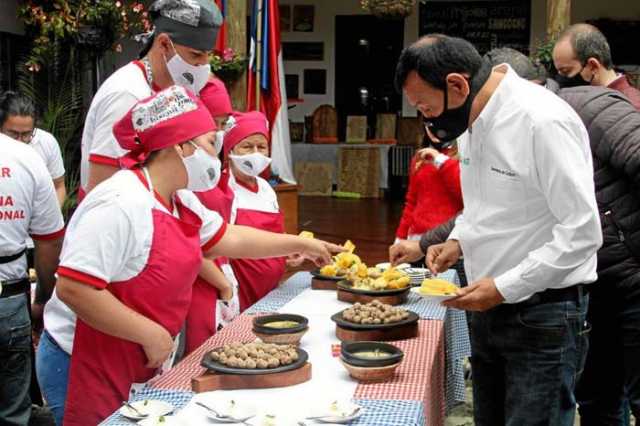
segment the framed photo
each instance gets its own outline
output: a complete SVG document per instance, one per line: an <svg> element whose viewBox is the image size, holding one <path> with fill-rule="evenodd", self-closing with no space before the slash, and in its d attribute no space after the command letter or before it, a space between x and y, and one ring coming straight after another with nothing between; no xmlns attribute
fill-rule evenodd
<svg viewBox="0 0 640 426"><path fill-rule="evenodd" d="M295 74L285 74L285 85L287 97L289 99L295 99L299 98L299 75Z"/></svg>
<svg viewBox="0 0 640 426"><path fill-rule="evenodd" d="M305 69L304 72L304 90L303 90L305 94L320 94L318 95L326 94L326 70L322 69Z"/></svg>
<svg viewBox="0 0 640 426"><path fill-rule="evenodd" d="M284 4L279 5L280 27L280 32L291 32L291 5Z"/></svg>
<svg viewBox="0 0 640 426"><path fill-rule="evenodd" d="M304 138L304 131L305 125L304 123L294 122L290 122L290 137L292 142L303 142Z"/></svg>
<svg viewBox="0 0 640 426"><path fill-rule="evenodd" d="M367 116L347 116L346 143L365 143L367 139Z"/></svg>
<svg viewBox="0 0 640 426"><path fill-rule="evenodd" d="M324 42L282 42L283 55L283 59L293 61L324 61Z"/></svg>
<svg viewBox="0 0 640 426"><path fill-rule="evenodd" d="M293 31L300 32L313 32L314 28L314 5L293 5Z"/></svg>

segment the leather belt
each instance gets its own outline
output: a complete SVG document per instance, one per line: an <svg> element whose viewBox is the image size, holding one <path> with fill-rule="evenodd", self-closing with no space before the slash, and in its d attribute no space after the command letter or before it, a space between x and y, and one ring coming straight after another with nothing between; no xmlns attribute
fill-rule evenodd
<svg viewBox="0 0 640 426"><path fill-rule="evenodd" d="M20 258L27 250L28 249L24 248L21 251L15 254L6 256L0 256L0 264L6 264L14 261Z"/></svg>
<svg viewBox="0 0 640 426"><path fill-rule="evenodd" d="M19 278L21 279L5 280L0 280L0 298L5 298L21 294L28 294L30 289L30 282L28 278Z"/></svg>

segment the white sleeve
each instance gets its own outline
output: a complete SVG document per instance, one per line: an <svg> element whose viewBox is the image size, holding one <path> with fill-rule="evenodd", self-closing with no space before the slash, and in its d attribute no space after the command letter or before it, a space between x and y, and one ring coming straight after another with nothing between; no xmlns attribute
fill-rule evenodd
<svg viewBox="0 0 640 426"><path fill-rule="evenodd" d="M32 163L31 171L34 177L35 186L34 190L33 207L29 228L29 233L34 239L39 240L52 239L62 236L64 229L64 222L53 183L44 163L38 154L34 152L34 160Z"/></svg>
<svg viewBox="0 0 640 426"><path fill-rule="evenodd" d="M549 208L558 222L552 229L552 239L542 246L530 252L522 262L495 279L496 287L509 304L547 288L549 283L563 283L571 273L595 255L602 242L602 236L594 189L593 168L588 151L588 137L585 130L572 123L554 120L550 122L540 123L534 130L533 153L539 188L546 197Z"/></svg>
<svg viewBox="0 0 640 426"><path fill-rule="evenodd" d="M65 171L64 164L60 148L58 142L52 134L49 153L51 154L48 156L47 167L52 179L57 179L65 175Z"/></svg>
<svg viewBox="0 0 640 426"><path fill-rule="evenodd" d="M105 288L126 266L127 260L137 256L139 251L136 236L136 230L130 218L120 206L113 202L105 202L85 211L77 212L74 216L69 225L63 246L58 274L98 288Z"/></svg>
<svg viewBox="0 0 640 426"><path fill-rule="evenodd" d="M137 103L138 99L131 93L124 91L119 91L112 94L101 101L96 114L94 122L96 123L91 143L91 147L89 159L90 162L103 163L114 165L113 162L109 163L109 160L116 160L128 152L121 148L114 135L112 130L115 123L119 120Z"/></svg>
<svg viewBox="0 0 640 426"><path fill-rule="evenodd" d="M180 200L202 220L202 226L200 230L200 242L203 249L205 251L214 246L222 237L226 229L226 224L219 213L206 208L192 192L187 190L178 191Z"/></svg>

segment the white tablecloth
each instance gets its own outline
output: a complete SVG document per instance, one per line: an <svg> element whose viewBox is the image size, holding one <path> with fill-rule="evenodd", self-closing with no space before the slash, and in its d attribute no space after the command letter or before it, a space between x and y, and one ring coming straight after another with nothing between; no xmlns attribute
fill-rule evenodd
<svg viewBox="0 0 640 426"><path fill-rule="evenodd" d="M291 146L292 159L294 166L296 162L320 162L333 164L334 168L333 183L337 185L337 176L339 168L339 159L338 150L344 148L368 148L375 147L380 150L380 161L379 165L380 171L380 178L379 187L382 189L388 189L388 158L391 145L367 144L348 144L344 143L336 144L321 144L299 143L293 143Z"/></svg>

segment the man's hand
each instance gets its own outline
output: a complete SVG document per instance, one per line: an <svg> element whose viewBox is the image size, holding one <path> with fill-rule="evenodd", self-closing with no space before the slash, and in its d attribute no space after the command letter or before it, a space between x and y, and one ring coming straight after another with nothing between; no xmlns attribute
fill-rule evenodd
<svg viewBox="0 0 640 426"><path fill-rule="evenodd" d="M501 303L505 300L496 287L495 282L492 278L483 278L466 287L459 289L456 297L442 302L444 306L465 310L474 311L485 311L494 307Z"/></svg>
<svg viewBox="0 0 640 426"><path fill-rule="evenodd" d="M142 344L143 348L148 361L146 368L159 368L168 358L170 356L173 349L174 342L168 331L158 324L156 326L152 332L148 333L147 341Z"/></svg>
<svg viewBox="0 0 640 426"><path fill-rule="evenodd" d="M424 255L421 250L419 241L406 240L402 240L397 243L389 247L389 261L394 266L401 263L411 263L420 260Z"/></svg>
<svg viewBox="0 0 640 426"><path fill-rule="evenodd" d="M462 254L462 253L458 240L448 240L444 243L432 245L428 248L426 256L426 264L428 268L434 275L445 271L451 266L456 263Z"/></svg>
<svg viewBox="0 0 640 426"><path fill-rule="evenodd" d="M417 160L415 164L415 170L419 169L421 165L425 163L432 163L439 153L436 149L429 147L418 150L416 154Z"/></svg>
<svg viewBox="0 0 640 426"><path fill-rule="evenodd" d="M33 343L36 345L39 343L39 339L43 329L43 318L44 304L37 303L33 303L31 307L32 334Z"/></svg>

